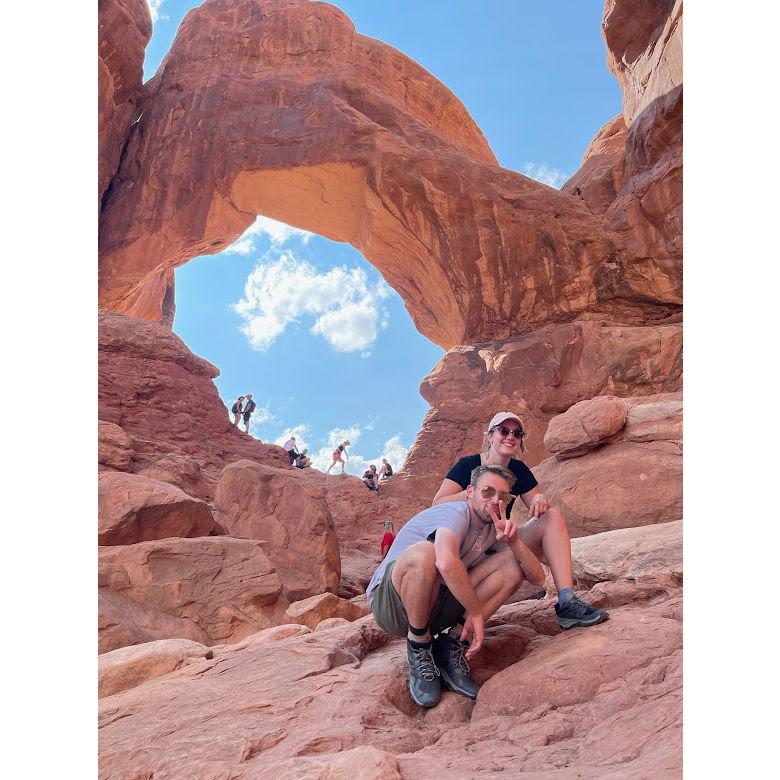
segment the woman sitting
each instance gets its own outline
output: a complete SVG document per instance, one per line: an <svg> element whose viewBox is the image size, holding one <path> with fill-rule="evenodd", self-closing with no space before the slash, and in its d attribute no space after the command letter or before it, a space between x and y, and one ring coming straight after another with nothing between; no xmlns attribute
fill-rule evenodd
<svg viewBox="0 0 780 780"><path fill-rule="evenodd" d="M465 500L472 470L480 465L495 464L507 468L517 477L510 493L519 497L528 510L528 521L518 528L516 521L508 518L506 532L509 539L517 532L521 539L541 561L549 566L558 592L558 602L555 609L559 625L565 629L581 626L590 626L603 622L609 616L605 610L595 608L578 598L573 591L570 539L565 519L558 510L550 506L548 499L541 491L531 470L520 460L514 457L518 450L525 453L524 442L525 432L520 417L510 412L500 412L492 418L485 434L485 447L483 452L465 456L459 459L448 472L433 500L433 504ZM507 519L515 502L514 498L505 509ZM505 545L494 545L494 552Z"/></svg>

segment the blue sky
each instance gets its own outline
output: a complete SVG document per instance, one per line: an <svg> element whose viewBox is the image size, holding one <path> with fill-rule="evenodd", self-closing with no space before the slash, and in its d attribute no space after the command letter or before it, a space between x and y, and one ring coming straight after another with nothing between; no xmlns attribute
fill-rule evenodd
<svg viewBox="0 0 780 780"><path fill-rule="evenodd" d="M429 407L418 393L419 383L444 353L417 332L398 295L385 285L378 272L352 247L261 219L225 253L195 259L176 271L176 331L193 351L220 367L221 375L215 382L227 406L239 395L252 391L259 407L252 433L263 440L281 443L292 430L315 458L315 465L327 465L332 445L344 437L353 441L349 471L361 474L367 464L385 456L399 469ZM568 0L554 3L448 0L386 0L335 0L360 32L391 44L421 64L458 95L481 128L501 164L558 187L578 168L583 152L601 126L620 112L621 96L615 79L608 70L600 28L603 6L601 0ZM183 15L201 3L182 0L151 0L155 27L143 67L148 80L169 48Z"/></svg>

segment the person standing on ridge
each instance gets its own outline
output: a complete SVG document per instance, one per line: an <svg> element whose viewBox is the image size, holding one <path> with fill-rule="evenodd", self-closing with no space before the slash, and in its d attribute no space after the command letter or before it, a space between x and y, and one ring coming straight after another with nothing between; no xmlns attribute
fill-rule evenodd
<svg viewBox="0 0 780 780"><path fill-rule="evenodd" d="M245 396L246 402L243 408L243 418L245 426L245 430L247 434L249 433L250 423L250 418L252 413L256 408L256 404L252 398L252 394L250 392Z"/></svg>
<svg viewBox="0 0 780 780"><path fill-rule="evenodd" d="M237 427L241 419L243 409L242 407L245 396L241 395L236 400L231 408L231 412L234 416L234 421L233 423L234 427Z"/></svg>
<svg viewBox="0 0 780 780"><path fill-rule="evenodd" d="M341 474L345 474L345 459L349 460L346 448L352 444L349 440L345 440L334 449L332 456L332 462L325 473L330 473L330 471L337 462L341 462Z"/></svg>
<svg viewBox="0 0 780 780"><path fill-rule="evenodd" d="M491 420L485 433L485 447L483 452L462 457L450 469L433 499L433 506L463 501L467 494L470 474L476 466L494 464L513 472L515 481L511 489L512 498L506 507L507 517L521 517L523 507L514 500L517 495L528 510L527 519L519 528L519 536L538 559L549 566L558 592L558 602L554 608L559 625L564 629L593 626L609 618L607 611L592 606L574 594L571 555L571 544L566 521L562 513L552 506L546 496L542 493L532 472L522 461L513 457L518 451L525 452L523 441L525 433L520 417L510 412L498 412Z"/></svg>
<svg viewBox="0 0 780 780"><path fill-rule="evenodd" d="M283 446L283 448L287 453L290 459L290 463L293 464L300 453L299 452L297 446L296 440L294 435L287 440Z"/></svg>

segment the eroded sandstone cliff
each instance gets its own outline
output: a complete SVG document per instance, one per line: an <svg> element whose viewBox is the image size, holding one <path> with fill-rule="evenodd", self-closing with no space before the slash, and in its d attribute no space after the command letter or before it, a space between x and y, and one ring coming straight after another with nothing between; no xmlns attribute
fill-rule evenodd
<svg viewBox="0 0 780 780"><path fill-rule="evenodd" d="M464 107L449 90L401 52L358 33L340 9L307 0L209 0L189 13L156 76L142 87L140 66L151 29L143 0L100 0L100 472L101 777L524 777L677 777L681 766L681 584L682 3L674 0L606 0L603 27L608 63L624 89L623 113L606 123L585 153L582 167L559 192L498 166L486 140ZM291 470L286 454L233 428L212 381L219 369L194 355L170 330L175 308L172 270L196 255L219 251L240 235L258 213L355 245L401 295L419 331L449 350L420 387L431 407L404 469L373 495L358 479ZM401 524L426 505L455 457L479 448L487 419L507 407L526 419L529 465L571 523L575 585L594 604L611 608L611 620L587 631L561 632L543 591L523 590L491 620L473 675L483 687L475 704L447 692L438 708L422 713L407 697L402 644L381 633L365 613L364 589L379 559L377 544L384 519Z"/></svg>

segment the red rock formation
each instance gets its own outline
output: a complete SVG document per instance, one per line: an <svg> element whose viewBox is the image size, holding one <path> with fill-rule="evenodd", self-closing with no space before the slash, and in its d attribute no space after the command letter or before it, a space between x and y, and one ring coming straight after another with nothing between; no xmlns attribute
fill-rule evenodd
<svg viewBox="0 0 780 780"><path fill-rule="evenodd" d="M129 634L135 639L138 627L147 637L136 641L164 638L186 638L209 645L217 642L236 641L260 629L282 622L279 618L289 604L281 598L281 580L263 548L263 543L247 540L208 537L193 539L167 539L113 547L101 547L99 551L99 587L140 606L136 611L124 610L119 601L108 594L106 604L113 618L111 625L104 619L101 634L111 626L111 633L120 636L118 626L124 627L123 639ZM104 651L135 642L100 641ZM174 621L163 619L158 623L152 622L155 616L173 617Z"/></svg>
<svg viewBox="0 0 780 780"><path fill-rule="evenodd" d="M531 467L548 456L543 441L549 421L575 403L599 395L647 395L680 390L682 385L682 328L679 324L639 327L607 326L600 322L582 322L542 328L531 334L496 343L457 348L449 352L423 381L419 390L431 407L403 468L416 475L431 475L436 488L451 466L461 455L480 451L487 423L498 410L513 410L523 418L526 431L526 461Z"/></svg>
<svg viewBox="0 0 780 780"><path fill-rule="evenodd" d="M270 543L269 553L279 573L287 599L294 601L328 591L334 594L338 589L341 571L338 538L323 492L307 482L297 469L276 469L243 459L227 466L222 472L215 495L216 519L227 534L240 538L266 540Z"/></svg>
<svg viewBox="0 0 780 780"><path fill-rule="evenodd" d="M233 426L212 380L220 373L213 365L194 355L178 337L163 326L117 314L101 311L99 315L99 413L101 420L119 425L131 439L133 449L131 470L140 472L154 468L150 475L172 482L190 488L193 496L211 499L224 464L245 458L289 469L289 458L280 447L263 444ZM171 458L171 453L196 460L196 465Z"/></svg>
<svg viewBox="0 0 780 780"><path fill-rule="evenodd" d="M419 331L444 347L506 337L550 321L570 320L587 312L626 322L656 321L679 309L678 281L643 255L641 270L634 272L631 252L577 199L498 166L478 128L450 91L398 51L357 33L343 12L325 3L210 0L188 14L163 65L149 85L140 120L133 126L124 160L101 216L100 298L103 306L160 321L163 312L150 310L150 299L160 299L160 274L200 254L219 251L238 237L258 213L355 245L401 295ZM611 275L601 273L605 264L613 268Z"/></svg>
<svg viewBox="0 0 780 780"><path fill-rule="evenodd" d="M208 536L214 529L214 522L211 511L206 503L187 494L170 484L143 476L121 473L104 473L99 476L98 495L98 545L123 545L172 537L187 537Z"/></svg>
<svg viewBox="0 0 780 780"><path fill-rule="evenodd" d="M98 183L98 200L102 198L119 165L121 155L140 95L142 86L142 70L145 48L151 38L152 26L148 4L143 0L99 0L98 7L98 120L99 124Z"/></svg>
<svg viewBox="0 0 780 780"><path fill-rule="evenodd" d="M646 589L623 580L597 586L614 619L589 631L560 632L548 619L553 607L549 600L504 606L486 629L485 649L476 656L473 675L485 684L476 704L446 691L438 707L424 712L411 703L406 690L404 644L377 629L370 616L344 627L269 643L215 648L214 659L191 659L177 671L100 701L101 778L135 774L199 777L323 777L347 755L382 755L406 777L429 779L548 773L553 769L587 777L663 777L679 775L681 763L680 589ZM629 605L614 606L612 594L619 600L631 593ZM558 671L564 663L577 671L564 678Z"/></svg>
<svg viewBox="0 0 780 780"><path fill-rule="evenodd" d="M571 535L577 537L611 530L679 520L682 516L682 404L680 394L667 394L662 396L647 398L609 399L610 411L615 401L625 406L625 425L605 439L597 424L592 430L592 439L585 433L576 441L547 437L560 452L536 466L534 473L542 489L552 502L566 517ZM604 411L604 398L575 405L561 417L569 418L564 423L550 422L553 432L562 432L576 419L587 420ZM526 508L516 501L512 515L521 523L526 517Z"/></svg>

